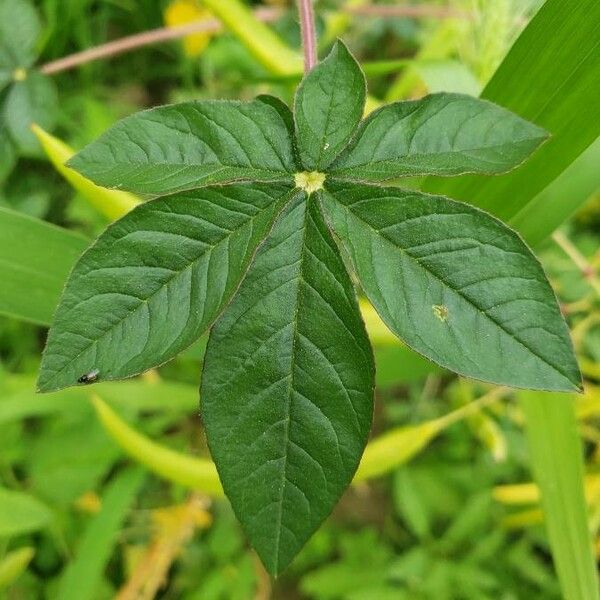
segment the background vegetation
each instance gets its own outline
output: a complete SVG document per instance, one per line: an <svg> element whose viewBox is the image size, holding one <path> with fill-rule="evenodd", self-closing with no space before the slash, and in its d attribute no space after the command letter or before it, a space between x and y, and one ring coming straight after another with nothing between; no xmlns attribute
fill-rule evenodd
<svg viewBox="0 0 600 600"><path fill-rule="evenodd" d="M279 580L271 582L248 546L213 477L198 415L197 383L204 348L201 342L174 361L135 380L38 396L33 387L47 326L66 274L88 239L133 205L135 198L104 193L56 168L71 151L38 129L36 138L27 128L32 119L74 148L81 148L119 118L147 106L196 98L249 98L267 91L290 101L301 72L298 23L293 3L272 1L256 7L268 30L235 0L41 0L34 3L44 26L34 40L36 66L26 81L45 73L46 81L18 102L8 102L19 76L1 91L0 155L0 595L10 599L130 599L239 600L268 598L329 600L598 598L594 561L600 552L600 277L600 153L599 130L600 40L598 4L592 1L490 0L421 1L413 4L334 0L317 2L319 38L323 51L340 34L360 59L368 76L371 102L417 97L432 91L460 91L490 98L550 130L554 137L532 161L515 173L483 181L468 176L446 183L431 179L407 183L473 202L511 222L537 250L569 321L587 387L580 397L515 392L455 378L401 347L365 304L364 312L376 350L378 385L374 437L356 481L328 521ZM132 34L190 22L203 31L186 37L171 29L173 39L75 66L55 60ZM0 41L23 16L15 0L0 0Z"/></svg>

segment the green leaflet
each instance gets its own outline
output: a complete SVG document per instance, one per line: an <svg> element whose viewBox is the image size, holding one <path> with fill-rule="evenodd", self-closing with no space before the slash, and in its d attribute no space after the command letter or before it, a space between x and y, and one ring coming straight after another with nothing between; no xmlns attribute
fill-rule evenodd
<svg viewBox="0 0 600 600"><path fill-rule="evenodd" d="M31 130L32 123L36 123L45 129L51 129L55 121L58 103L57 91L54 82L48 77L36 72L29 72L24 81L16 81L8 93L4 107L4 118L8 132L19 150L23 153L30 155L38 153L40 149L40 144Z"/></svg>
<svg viewBox="0 0 600 600"><path fill-rule="evenodd" d="M414 349L439 364L461 374L488 381L520 387L566 391L579 390L581 379L571 346L568 331L551 288L539 263L518 236L499 221L474 208L447 198L391 188L330 183L321 198L331 223L351 258L362 287L388 327Z"/></svg>
<svg viewBox="0 0 600 600"><path fill-rule="evenodd" d="M39 391L50 391L76 384L79 378L88 373L95 373L98 380L128 377L168 360L194 342L215 319L236 289L257 247L269 230L277 214L289 197L289 185L240 184L235 186L210 188L168 196L140 205L108 229L82 257L74 268L60 303L47 343L38 384Z"/></svg>
<svg viewBox="0 0 600 600"><path fill-rule="evenodd" d="M567 331L541 267L517 235L486 213L446 198L373 186L359 181L432 173L501 172L518 165L545 137L545 131L488 102L453 94L431 96L419 102L390 105L359 125L366 89L360 67L340 41L329 56L306 76L297 93L294 114L277 98L263 96L252 102L195 102L147 110L122 121L72 159L71 165L96 183L149 194L172 194L139 206L107 230L74 268L50 333L40 375L40 389L49 390L84 382L129 376L169 359L191 343L216 319L206 352L202 387L204 424L223 487L251 541L270 572L278 573L287 565L332 509L354 474L366 442L371 421L374 378L373 359L349 277L321 210L324 206L332 226L353 261L362 286L389 327L421 353L460 373L504 384L561 390L577 390L580 380Z"/></svg>
<svg viewBox="0 0 600 600"><path fill-rule="evenodd" d="M324 170L346 145L363 115L366 93L365 78L359 66L342 43L338 41L328 57L324 60L303 79L297 90L294 105L297 139L302 164L308 170Z"/></svg>
<svg viewBox="0 0 600 600"><path fill-rule="evenodd" d="M443 93L428 96L420 100L394 103L380 108L363 121L351 144L331 166L331 174L345 179L369 181L378 181L405 176L432 174L448 176L474 172L492 174L502 173L520 164L548 136L545 131L495 104L464 95Z"/></svg>
<svg viewBox="0 0 600 600"><path fill-rule="evenodd" d="M37 55L36 46L41 30L39 19L36 11L31 2L24 0L0 0L0 90L2 86L2 82L6 83L12 79L12 74L15 69L27 69L32 65Z"/></svg>
<svg viewBox="0 0 600 600"><path fill-rule="evenodd" d="M160 107L140 112L122 120L71 159L68 165L99 185L146 194L157 195L195 188L213 183L245 180L266 181L287 180L296 169L288 126L278 110L263 100L249 102L221 101L200 101Z"/></svg>
<svg viewBox="0 0 600 600"><path fill-rule="evenodd" d="M315 201L299 194L286 210L261 250L234 300L212 330L206 353L202 383L202 411L210 447L228 498L268 570L274 574L283 570L329 513L351 480L363 452L371 425L374 376L371 351L349 278Z"/></svg>

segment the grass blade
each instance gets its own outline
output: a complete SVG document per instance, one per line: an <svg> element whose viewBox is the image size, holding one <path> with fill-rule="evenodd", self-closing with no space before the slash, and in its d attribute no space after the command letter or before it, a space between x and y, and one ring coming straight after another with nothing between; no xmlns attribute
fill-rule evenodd
<svg viewBox="0 0 600 600"><path fill-rule="evenodd" d="M582 450L578 430L573 397L568 395L533 392L524 392L519 395L526 420L526 432L529 446L531 465L535 479L541 491L541 501L551 548L563 595L566 600L599 600L598 581L587 519L587 512L584 492Z"/></svg>
<svg viewBox="0 0 600 600"><path fill-rule="evenodd" d="M496 177L464 176L445 181L429 178L425 185L426 189L475 204L506 220L510 220L563 171L600 135L600 120L594 117L600 110L600 95L596 93L600 63L600 3L595 0L582 0L566 3L561 0L547 0L515 43L507 56L483 92L482 97L495 102L548 130L553 136L524 165L505 175ZM521 232L528 237L528 222L537 221L536 229L547 220L556 225L547 206L543 204L530 217ZM566 196L562 201L568 205L573 199ZM600 184L600 172L596 172Z"/></svg>
<svg viewBox="0 0 600 600"><path fill-rule="evenodd" d="M87 244L86 239L82 236L17 212L0 207L0 280L2 284L2 291L0 295L0 313L38 324L45 324L49 323L70 269Z"/></svg>
<svg viewBox="0 0 600 600"><path fill-rule="evenodd" d="M143 471L136 468L121 472L107 487L102 499L102 509L93 519L83 533L74 559L66 570L59 586L58 600L90 600L96 597L98 587L107 562L111 554L118 533L144 479Z"/></svg>

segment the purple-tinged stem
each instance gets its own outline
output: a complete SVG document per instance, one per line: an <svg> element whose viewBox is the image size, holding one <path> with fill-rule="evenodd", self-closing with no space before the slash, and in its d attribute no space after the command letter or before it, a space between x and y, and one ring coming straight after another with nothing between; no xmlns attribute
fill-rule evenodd
<svg viewBox="0 0 600 600"><path fill-rule="evenodd" d="M305 72L307 73L316 65L317 59L317 46L316 33L312 0L298 0L298 5L300 20L302 43L304 54L304 58Z"/></svg>

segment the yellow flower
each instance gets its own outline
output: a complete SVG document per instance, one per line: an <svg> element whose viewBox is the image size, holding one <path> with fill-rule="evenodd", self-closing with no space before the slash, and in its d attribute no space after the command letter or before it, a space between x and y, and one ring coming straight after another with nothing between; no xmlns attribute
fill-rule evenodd
<svg viewBox="0 0 600 600"><path fill-rule="evenodd" d="M164 17L165 22L168 27L175 27L198 21L208 20L213 18L211 13L205 8L201 7L199 3L195 0L174 0L165 8ZM211 38L211 34L207 33L197 33L186 36L183 40L186 55L192 57L199 56L204 50L208 44Z"/></svg>

